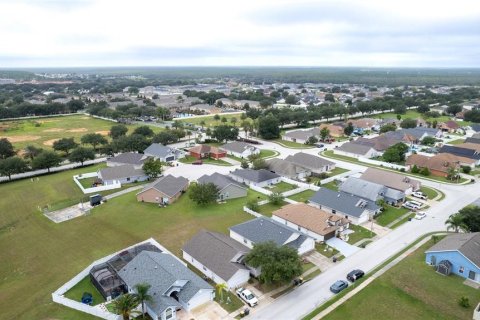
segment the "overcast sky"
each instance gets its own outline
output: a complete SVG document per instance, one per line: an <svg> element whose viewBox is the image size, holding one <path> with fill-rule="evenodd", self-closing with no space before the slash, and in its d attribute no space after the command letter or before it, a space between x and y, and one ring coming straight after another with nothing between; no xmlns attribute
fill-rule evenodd
<svg viewBox="0 0 480 320"><path fill-rule="evenodd" d="M349 0L315 1L293 0L169 0L97 0L0 0L0 67L128 66L347 66L396 67L480 67L480 0L435 1Z"/></svg>

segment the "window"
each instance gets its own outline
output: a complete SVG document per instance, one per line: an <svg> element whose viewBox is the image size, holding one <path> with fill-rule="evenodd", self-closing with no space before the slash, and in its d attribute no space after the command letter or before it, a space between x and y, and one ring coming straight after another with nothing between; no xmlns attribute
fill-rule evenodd
<svg viewBox="0 0 480 320"><path fill-rule="evenodd" d="M165 312L165 319L172 319L173 317L173 310L172 308L168 308Z"/></svg>
<svg viewBox="0 0 480 320"><path fill-rule="evenodd" d="M127 177L127 181L130 181L130 177Z"/></svg>
<svg viewBox="0 0 480 320"><path fill-rule="evenodd" d="M299 230L297 231L301 231L301 227L296 228Z"/></svg>
<svg viewBox="0 0 480 320"><path fill-rule="evenodd" d="M462 265L459 269L459 273L463 273L464 272L464 268Z"/></svg>
<svg viewBox="0 0 480 320"><path fill-rule="evenodd" d="M332 213L335 214L336 212L336 210L332 209Z"/></svg>

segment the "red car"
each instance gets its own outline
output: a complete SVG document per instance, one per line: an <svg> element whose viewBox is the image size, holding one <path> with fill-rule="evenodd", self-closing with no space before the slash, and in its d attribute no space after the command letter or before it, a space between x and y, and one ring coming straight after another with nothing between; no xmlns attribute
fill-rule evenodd
<svg viewBox="0 0 480 320"><path fill-rule="evenodd" d="M203 163L203 161L201 160L197 160L191 163L194 165L202 165Z"/></svg>

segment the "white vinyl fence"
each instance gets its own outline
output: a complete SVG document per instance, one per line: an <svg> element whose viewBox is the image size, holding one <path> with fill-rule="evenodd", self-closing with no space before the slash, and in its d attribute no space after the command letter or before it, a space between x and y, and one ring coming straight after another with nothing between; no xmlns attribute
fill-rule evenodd
<svg viewBox="0 0 480 320"><path fill-rule="evenodd" d="M92 173L86 173L78 175L74 175L73 178L74 181L77 185L82 191L85 194L115 189L121 188L121 183L117 181L115 183L96 187L84 188L79 180L85 179L88 178L96 177L99 175L95 172L90 172Z"/></svg>

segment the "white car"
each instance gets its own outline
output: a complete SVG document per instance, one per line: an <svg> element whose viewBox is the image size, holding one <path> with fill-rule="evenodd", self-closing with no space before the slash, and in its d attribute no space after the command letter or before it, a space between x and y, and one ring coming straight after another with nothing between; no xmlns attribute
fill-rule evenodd
<svg viewBox="0 0 480 320"><path fill-rule="evenodd" d="M411 204L409 203L411 202L406 202L401 206L403 207L414 211L418 209L417 207Z"/></svg>
<svg viewBox="0 0 480 320"><path fill-rule="evenodd" d="M426 212L422 211L418 211L420 212L417 212L414 218L418 220L420 220L426 217Z"/></svg>
<svg viewBox="0 0 480 320"><path fill-rule="evenodd" d="M420 199L427 200L427 196L421 192L414 192L413 191L412 196Z"/></svg>
<svg viewBox="0 0 480 320"><path fill-rule="evenodd" d="M409 204L413 206L417 208L415 209L417 209L421 208L423 204L419 202L415 201L408 201Z"/></svg>
<svg viewBox="0 0 480 320"><path fill-rule="evenodd" d="M258 300L253 293L250 290L242 288L237 289L236 292L239 297L247 303L250 307L256 307L254 306L258 305Z"/></svg>

